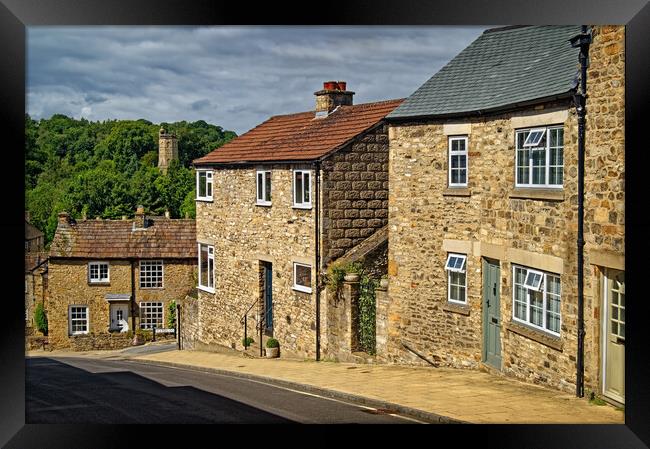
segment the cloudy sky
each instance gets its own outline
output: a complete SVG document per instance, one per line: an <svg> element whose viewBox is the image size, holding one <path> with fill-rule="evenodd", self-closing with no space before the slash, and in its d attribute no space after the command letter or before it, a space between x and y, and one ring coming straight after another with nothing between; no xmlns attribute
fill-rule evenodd
<svg viewBox="0 0 650 449"><path fill-rule="evenodd" d="M241 134L273 115L313 110L315 102L313 92L321 88L324 81L333 80L347 81L349 90L355 91L355 104L408 96L466 46L479 36L486 27L454 27L450 26L402 27L357 26L283 27L277 26L255 27L29 27L27 31L27 111L34 119L47 118L56 113L92 120L145 118L153 123L204 120Z"/></svg>

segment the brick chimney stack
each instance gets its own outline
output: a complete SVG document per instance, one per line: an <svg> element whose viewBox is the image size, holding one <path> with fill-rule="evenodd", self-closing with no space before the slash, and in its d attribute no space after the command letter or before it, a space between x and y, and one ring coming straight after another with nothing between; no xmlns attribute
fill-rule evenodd
<svg viewBox="0 0 650 449"><path fill-rule="evenodd" d="M159 131L159 157L158 166L161 171L166 174L171 161L178 158L178 141L176 135L168 133L162 126Z"/></svg>
<svg viewBox="0 0 650 449"><path fill-rule="evenodd" d="M346 82L342 81L328 81L323 83L323 89L313 93L316 97L316 113L329 113L339 106L352 105L354 92L346 90Z"/></svg>

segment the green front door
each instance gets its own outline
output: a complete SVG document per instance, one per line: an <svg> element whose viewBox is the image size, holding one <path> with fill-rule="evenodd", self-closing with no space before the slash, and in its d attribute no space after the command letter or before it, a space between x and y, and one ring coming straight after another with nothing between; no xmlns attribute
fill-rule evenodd
<svg viewBox="0 0 650 449"><path fill-rule="evenodd" d="M484 258L483 263L483 361L492 366L500 370L501 368L501 356L500 333L501 326L500 315L500 268L498 262L490 261Z"/></svg>

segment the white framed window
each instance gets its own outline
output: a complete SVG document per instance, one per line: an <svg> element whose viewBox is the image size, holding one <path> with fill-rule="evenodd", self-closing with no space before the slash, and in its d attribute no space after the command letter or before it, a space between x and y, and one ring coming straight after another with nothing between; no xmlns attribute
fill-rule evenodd
<svg viewBox="0 0 650 449"><path fill-rule="evenodd" d="M312 268L311 265L304 264L300 263L293 263L293 274L294 282L293 289L304 292L308 293L312 293L311 280L311 272Z"/></svg>
<svg viewBox="0 0 650 449"><path fill-rule="evenodd" d="M311 200L311 170L294 170L293 175L293 208L301 208L308 209L312 207Z"/></svg>
<svg viewBox="0 0 650 449"><path fill-rule="evenodd" d="M200 243L199 242L198 246L199 286L200 289L213 293L215 292L214 285L214 246Z"/></svg>
<svg viewBox="0 0 650 449"><path fill-rule="evenodd" d="M78 306L70 306L69 311L69 324L70 328L69 330L71 335L87 334L89 329L89 321L88 306Z"/></svg>
<svg viewBox="0 0 650 449"><path fill-rule="evenodd" d="M163 312L164 308L162 302L140 302L139 306L140 308L140 329L152 329L155 324L156 329L160 329L164 328Z"/></svg>
<svg viewBox="0 0 650 449"><path fill-rule="evenodd" d="M513 319L557 336L560 336L561 316L560 308L561 290L561 281L559 275L529 269L525 267L513 265ZM533 280L537 278L538 273L542 274L539 287L535 289ZM529 277L531 271L536 274Z"/></svg>
<svg viewBox="0 0 650 449"><path fill-rule="evenodd" d="M265 170L257 170L256 175L256 204L259 205L267 206L271 205L271 171Z"/></svg>
<svg viewBox="0 0 650 449"><path fill-rule="evenodd" d="M140 261L140 288L163 288L163 260L147 260L145 261Z"/></svg>
<svg viewBox="0 0 650 449"><path fill-rule="evenodd" d="M449 252L445 266L448 274L448 301L465 304L467 303L466 267L466 255L451 253Z"/></svg>
<svg viewBox="0 0 650 449"><path fill-rule="evenodd" d="M203 201L213 201L213 171L207 170L196 170L196 199Z"/></svg>
<svg viewBox="0 0 650 449"><path fill-rule="evenodd" d="M526 277L524 281L524 286L530 289L534 290L539 291L541 287L544 274L538 270L528 269L527 272Z"/></svg>
<svg viewBox="0 0 650 449"><path fill-rule="evenodd" d="M449 137L448 141L449 145L448 178L449 186L458 187L466 187L468 184L468 139L465 135L461 137Z"/></svg>
<svg viewBox="0 0 650 449"><path fill-rule="evenodd" d="M106 283L110 282L110 277L109 262L89 262L88 267L88 279L90 283Z"/></svg>
<svg viewBox="0 0 650 449"><path fill-rule="evenodd" d="M515 183L516 187L538 187L561 188L563 184L563 169L564 131L562 125L544 128L524 129L516 131L516 159L515 163L516 179Z"/></svg>

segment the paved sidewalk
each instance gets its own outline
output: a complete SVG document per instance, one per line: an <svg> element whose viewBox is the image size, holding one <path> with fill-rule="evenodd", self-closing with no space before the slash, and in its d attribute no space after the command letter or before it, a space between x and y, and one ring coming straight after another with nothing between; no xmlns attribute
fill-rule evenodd
<svg viewBox="0 0 650 449"><path fill-rule="evenodd" d="M216 353L183 350L132 356L128 359L231 372L242 376L270 378L285 384L297 384L335 392L341 397L348 395L364 397L385 403L397 405L464 422L479 423L573 423L624 424L624 415L622 411L608 405L597 406L572 395L525 383L512 379L476 371L441 368L415 367L388 365L364 365L345 363L305 361L282 359L259 359L247 358L238 353Z"/></svg>

